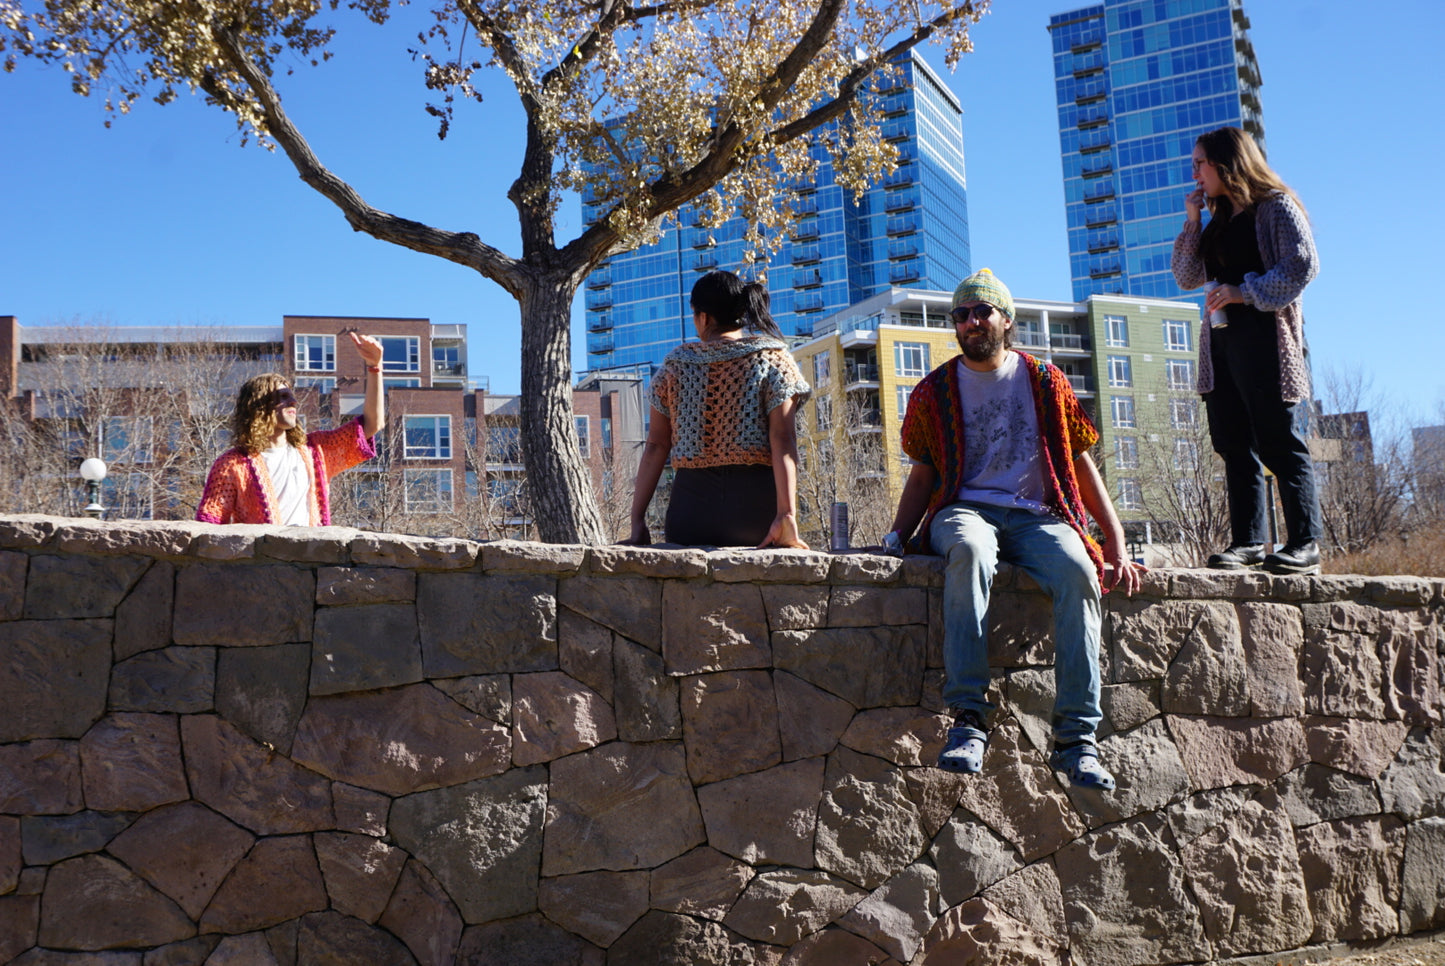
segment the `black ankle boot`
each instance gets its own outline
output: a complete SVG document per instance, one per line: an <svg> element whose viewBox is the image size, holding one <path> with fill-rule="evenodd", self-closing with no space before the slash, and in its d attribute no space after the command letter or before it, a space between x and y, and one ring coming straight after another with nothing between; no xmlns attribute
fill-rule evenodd
<svg viewBox="0 0 1445 966"><path fill-rule="evenodd" d="M1233 545L1224 551L1212 555L1208 558L1207 565L1210 569L1233 570L1246 569L1259 566L1266 560L1263 545L1256 544L1252 545Z"/></svg>
<svg viewBox="0 0 1445 966"><path fill-rule="evenodd" d="M1320 552L1316 542L1312 541L1302 544L1289 544L1282 549L1265 557L1263 564L1265 570L1275 574L1304 575L1313 575L1319 573Z"/></svg>

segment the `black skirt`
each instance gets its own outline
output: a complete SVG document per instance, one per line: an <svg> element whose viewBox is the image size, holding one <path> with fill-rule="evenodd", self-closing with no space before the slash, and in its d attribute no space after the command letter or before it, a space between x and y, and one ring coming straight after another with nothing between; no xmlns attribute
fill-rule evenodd
<svg viewBox="0 0 1445 966"><path fill-rule="evenodd" d="M706 468L681 468L675 471L665 523L665 539L670 543L694 546L757 546L767 535L777 511L773 467L764 465L726 465Z"/></svg>

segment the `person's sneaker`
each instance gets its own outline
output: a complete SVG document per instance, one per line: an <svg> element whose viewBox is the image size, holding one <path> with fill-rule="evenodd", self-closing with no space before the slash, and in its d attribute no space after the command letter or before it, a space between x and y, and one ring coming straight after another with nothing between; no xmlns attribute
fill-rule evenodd
<svg viewBox="0 0 1445 966"><path fill-rule="evenodd" d="M1263 563L1264 569L1273 574L1314 575L1320 572L1320 555L1317 542L1311 541L1304 544L1286 546L1279 551L1266 556Z"/></svg>
<svg viewBox="0 0 1445 966"><path fill-rule="evenodd" d="M962 711L957 714L954 725L948 731L946 744L937 761L937 767L952 772L966 774L975 774L981 771L984 754L987 748L988 740L983 718L974 711Z"/></svg>
<svg viewBox="0 0 1445 966"><path fill-rule="evenodd" d="M1223 551L1212 555L1208 558L1207 565L1210 569L1235 570L1256 567L1264 563L1266 558L1262 544L1234 545Z"/></svg>
<svg viewBox="0 0 1445 966"><path fill-rule="evenodd" d="M1054 750L1050 755L1049 764L1052 769L1065 772L1073 786L1104 791L1111 791L1115 789L1115 779L1100 761L1095 748L1088 746L1081 751L1070 749L1064 751Z"/></svg>

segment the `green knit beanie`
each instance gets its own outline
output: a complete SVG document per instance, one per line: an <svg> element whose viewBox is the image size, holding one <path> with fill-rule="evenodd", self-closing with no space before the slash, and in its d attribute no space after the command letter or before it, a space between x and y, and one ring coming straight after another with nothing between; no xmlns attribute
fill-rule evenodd
<svg viewBox="0 0 1445 966"><path fill-rule="evenodd" d="M966 302L986 302L996 307L1011 320L1014 319L1014 303L1008 288L987 268L982 268L962 281L955 290L952 301L952 308L956 308Z"/></svg>

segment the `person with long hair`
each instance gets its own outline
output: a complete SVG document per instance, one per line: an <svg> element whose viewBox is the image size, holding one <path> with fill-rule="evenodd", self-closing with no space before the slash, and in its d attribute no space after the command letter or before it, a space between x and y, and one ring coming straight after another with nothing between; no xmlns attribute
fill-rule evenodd
<svg viewBox="0 0 1445 966"><path fill-rule="evenodd" d="M745 284L734 272L714 271L700 278L691 291L693 322L700 341L684 343L668 354L651 387L651 420L636 479L627 544L651 544L646 512L670 455L675 472L664 526L667 543L707 546L806 547L798 531L796 413L811 393L771 316L767 288L756 282Z"/></svg>
<svg viewBox="0 0 1445 966"><path fill-rule="evenodd" d="M221 455L211 467L195 519L218 524L245 523L313 526L330 524L329 480L334 475L376 455L371 439L385 426L384 395L380 371L383 349L378 339L352 331L347 332L361 357L367 373L362 417L332 430L307 433L301 428L297 397L283 374L267 373L253 377L240 388L231 421L234 447Z"/></svg>
<svg viewBox="0 0 1445 966"><path fill-rule="evenodd" d="M1231 523L1231 546L1209 558L1209 567L1230 570L1261 566L1279 574L1318 574L1323 529L1311 456L1299 426L1300 409L1309 405L1309 376L1306 364L1301 294L1318 272L1318 256L1303 204L1271 168L1252 137L1238 128L1224 127L1198 137L1191 161L1196 189L1185 197L1186 221L1173 246L1172 271L1179 285L1186 290L1209 284L1200 334L1198 388L1205 401L1212 444L1224 462ZM1265 466L1276 476L1287 532L1284 547L1265 555L1267 504ZM1201 214L1206 207L1211 214L1206 227Z"/></svg>

